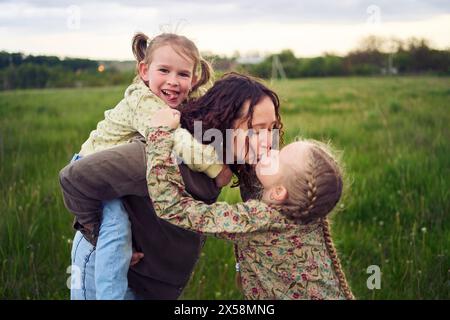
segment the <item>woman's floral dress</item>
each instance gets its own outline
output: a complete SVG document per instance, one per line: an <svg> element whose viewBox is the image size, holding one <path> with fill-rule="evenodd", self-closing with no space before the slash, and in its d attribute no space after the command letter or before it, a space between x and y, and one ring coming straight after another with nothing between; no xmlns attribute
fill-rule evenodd
<svg viewBox="0 0 450 320"><path fill-rule="evenodd" d="M155 210L159 217L180 227L235 242L237 249L237 255L241 269L241 277L244 294L247 299L345 299L324 241L321 220L306 224L298 224L286 218L274 208L258 200L252 200L232 205L222 202L208 205L191 197L186 191L176 160L172 155L173 139L173 130L163 127L148 129L147 160L147 181L149 191Z"/></svg>

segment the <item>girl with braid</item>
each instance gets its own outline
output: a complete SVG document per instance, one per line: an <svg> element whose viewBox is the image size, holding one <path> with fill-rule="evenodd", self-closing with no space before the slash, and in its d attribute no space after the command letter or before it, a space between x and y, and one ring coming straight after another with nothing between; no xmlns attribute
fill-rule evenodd
<svg viewBox="0 0 450 320"><path fill-rule="evenodd" d="M153 117L146 135L147 139L147 179L148 187L157 215L161 218L180 227L232 241L235 245L236 256L240 267L240 282L246 299L354 299L343 273L332 242L326 217L337 204L341 196L343 185L342 171L337 161L330 150L326 145L314 140L300 140L287 145L279 151L270 149L255 166L252 192L256 199L232 205L223 202L219 202L209 205L194 199L186 192L178 167L172 153L174 142L174 132L180 122L180 113L175 110L162 110ZM261 187L255 189L255 184Z"/></svg>

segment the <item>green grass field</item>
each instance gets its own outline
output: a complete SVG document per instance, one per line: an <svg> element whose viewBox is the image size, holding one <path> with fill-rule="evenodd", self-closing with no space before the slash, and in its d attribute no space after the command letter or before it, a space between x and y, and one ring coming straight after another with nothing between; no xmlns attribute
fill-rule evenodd
<svg viewBox="0 0 450 320"><path fill-rule="evenodd" d="M274 82L273 87L281 97L287 143L299 135L315 139L331 140L335 147L344 151L343 157L350 184L338 213L333 215L333 235L346 274L357 299L450 299L450 129L450 79L430 77L390 78L351 78L292 80ZM69 299L69 292L66 285L73 231L71 227L72 216L64 207L57 178L59 170L66 164L101 118L104 110L112 107L122 98L124 87L11 91L0 94L0 299ZM184 295L183 299L242 299L234 284L234 260L231 244L210 238ZM382 270L381 290L368 290L366 268L377 264ZM220 199L232 202L240 200L237 190L225 189Z"/></svg>

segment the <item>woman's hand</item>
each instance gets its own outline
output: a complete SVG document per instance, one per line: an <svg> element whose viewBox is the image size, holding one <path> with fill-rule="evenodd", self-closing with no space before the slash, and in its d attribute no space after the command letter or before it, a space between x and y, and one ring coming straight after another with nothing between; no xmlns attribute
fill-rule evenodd
<svg viewBox="0 0 450 320"><path fill-rule="evenodd" d="M177 129L180 123L180 112L177 110L170 108L166 108L156 112L150 121L150 126L153 127L166 126L172 129Z"/></svg>
<svg viewBox="0 0 450 320"><path fill-rule="evenodd" d="M229 184L232 178L233 174L233 173L229 167L228 165L223 165L222 171L219 174L215 179L216 186L219 188L221 188Z"/></svg>
<svg viewBox="0 0 450 320"><path fill-rule="evenodd" d="M135 265L140 262L140 261L144 256L144 254L140 252L137 252L133 251L130 263L130 267Z"/></svg>

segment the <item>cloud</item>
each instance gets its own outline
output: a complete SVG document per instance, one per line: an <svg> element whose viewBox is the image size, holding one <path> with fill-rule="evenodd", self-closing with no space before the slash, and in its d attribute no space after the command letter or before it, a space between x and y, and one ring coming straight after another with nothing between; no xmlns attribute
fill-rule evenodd
<svg viewBox="0 0 450 320"><path fill-rule="evenodd" d="M291 1L285 0L263 0L257 1L241 0L216 2L203 0L192 1L170 0L93 1L83 0L40 1L10 0L0 0L0 49L84 56L118 58L131 58L129 47L133 32L143 31L151 36L166 31L184 34L198 41L201 49L230 54L235 50L275 51L281 48L293 48L300 54L304 53L308 55L319 54L323 51L333 51L342 52L355 46L358 37L368 31L363 27L373 20L379 24L383 34L402 35L425 35L442 47L450 45L450 38L443 32L449 28L450 1L399 0L395 1L381 0L344 0L336 1L314 0Z"/></svg>
<svg viewBox="0 0 450 320"><path fill-rule="evenodd" d="M64 0L60 1L46 0L41 1L9 0L2 0L0 4L12 4L16 6L34 7L37 14L41 10L63 9L72 6L122 9L127 12L132 11L138 16L140 11L146 11L150 9L157 11L159 20L166 18L185 19L191 22L206 23L217 23L227 22L231 23L260 22L293 23L308 23L353 22L364 21L368 16L367 8L374 6L378 7L384 21L402 21L414 19L424 19L437 14L450 13L450 2L446 0L398 0L394 1L384 0L343 0L339 1L321 0L304 0L300 1L286 0L273 1L269 0L250 1L246 0L228 0L219 2L203 0L197 1L168 0L162 1L134 0L128 1L120 0L112 1ZM107 17L99 14L97 19L102 20Z"/></svg>

